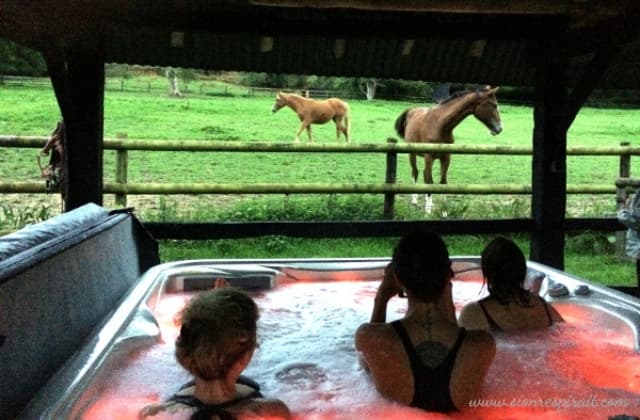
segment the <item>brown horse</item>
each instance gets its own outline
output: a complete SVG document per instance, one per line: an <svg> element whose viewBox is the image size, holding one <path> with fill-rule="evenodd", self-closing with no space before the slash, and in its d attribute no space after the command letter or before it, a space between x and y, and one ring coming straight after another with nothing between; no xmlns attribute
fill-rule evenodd
<svg viewBox="0 0 640 420"><path fill-rule="evenodd" d="M472 114L487 126L493 136L503 131L496 96L497 87L493 88L489 86L482 89L461 91L455 93L437 105L431 108L411 108L404 111L397 119L395 123L395 128L398 134L410 143L454 143L453 129L468 116ZM425 153L424 183L433 184L432 169L435 160L440 160L440 184L447 184L447 173L451 158L449 153ZM416 160L416 154L409 154L413 180L417 183L418 171ZM430 194L425 195L425 212L431 212L433 205ZM411 202L417 206L417 194L413 194Z"/></svg>
<svg viewBox="0 0 640 420"><path fill-rule="evenodd" d="M302 124L296 134L295 141L298 142L300 133L305 129L307 130L309 142L313 142L311 128L311 124L324 124L332 119L336 125L336 141L339 141L340 133L343 133L347 142L350 142L350 115L348 103L336 98L331 98L320 101L303 97L298 95L279 92L276 97L276 101L272 109L273 114L286 105L296 112Z"/></svg>

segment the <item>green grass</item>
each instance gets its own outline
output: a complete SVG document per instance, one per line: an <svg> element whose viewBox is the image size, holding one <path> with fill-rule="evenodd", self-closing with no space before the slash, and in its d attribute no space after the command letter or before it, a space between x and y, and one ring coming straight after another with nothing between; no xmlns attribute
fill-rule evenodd
<svg viewBox="0 0 640 420"><path fill-rule="evenodd" d="M296 114L286 108L271 114L272 96L246 96L246 88L228 87L227 96L207 90L199 95L196 81L190 84L190 92L183 98L170 98L162 88L163 78L152 78L136 81L127 79L125 83L152 83L159 88L150 92L106 90L104 136L113 137L125 132L131 139L183 139L204 141L249 141L292 142L299 124ZM379 154L341 154L138 152L129 152L129 181L134 182L287 182L291 183L330 182L378 183L384 180L385 155ZM333 194L321 196L246 195L242 196L129 196L129 202L144 221L191 220L372 220L382 217L382 196ZM394 239L305 240L269 237L234 241L177 242L165 240L162 244L163 260L188 258L345 257L389 255ZM52 89L0 86L0 134L48 135L60 116ZM583 108L568 133L569 146L617 146L623 141L639 142L635 137L640 131L640 111L633 109ZM455 155L449 173L449 184L529 184L531 177L531 158L527 156L491 156ZM492 137L483 125L470 116L455 129L457 144L490 144L527 147L532 144L533 110L529 107L502 104L500 108L504 130L499 136ZM528 196L480 196L448 195L435 198L436 212L432 217L465 218L497 218L526 216L530 213ZM384 143L388 137L396 137L393 127L395 119L403 110L417 104L404 102L349 100L352 116L352 137L356 143ZM634 280L632 263L615 259L612 249L573 249L568 246L566 266L569 271L612 284L631 284ZM568 184L612 184L618 175L618 158L581 156L568 158ZM40 181L35 149L5 149L0 151L0 178L11 181ZM572 196L568 198L568 216L610 216L615 210L615 196ZM34 214L44 206L51 215L60 210L59 198L55 195L43 196L6 195L3 204L13 209L13 220L19 220L21 213ZM447 238L453 254L478 254L488 238L464 235ZM407 195L399 195L396 206L397 219L418 220L427 217L422 210L411 207ZM312 127L316 141L323 143L336 142L333 124ZM104 151L104 180L114 181L115 151ZM407 157L399 156L398 182L411 182ZM0 229L12 229L16 223L0 217ZM589 242L599 243L604 235L591 234ZM112 197L105 197L105 206L113 205ZM639 160L635 156L632 160L632 173ZM528 247L528 238L521 238L522 247ZM569 237L568 245L576 240Z"/></svg>

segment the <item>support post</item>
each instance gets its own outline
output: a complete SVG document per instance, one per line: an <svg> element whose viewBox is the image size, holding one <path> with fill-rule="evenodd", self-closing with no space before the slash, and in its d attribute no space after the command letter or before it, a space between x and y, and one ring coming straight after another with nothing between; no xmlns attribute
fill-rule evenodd
<svg viewBox="0 0 640 420"><path fill-rule="evenodd" d="M117 183L122 184L126 186L128 178L128 151L126 148L116 149L116 172L115 177ZM120 207L127 207L127 193L119 193L115 195L115 204ZM125 133L117 133L116 137L121 140L125 141L129 136Z"/></svg>
<svg viewBox="0 0 640 420"><path fill-rule="evenodd" d="M619 178L630 178L630 168L631 158L630 154L626 153L620 155L619 172ZM625 250L626 240L626 231L616 231L616 257L621 258L626 258ZM616 187L616 212L622 209L628 197L625 187ZM629 146L631 142L621 142L620 146L625 147Z"/></svg>
<svg viewBox="0 0 640 420"><path fill-rule="evenodd" d="M386 168L385 183L392 184L396 182L397 172L397 152L386 152ZM386 220L392 220L394 217L395 193L384 193L384 203L383 218ZM394 138L388 138L386 143L396 144L397 140Z"/></svg>
<svg viewBox="0 0 640 420"><path fill-rule="evenodd" d="M61 53L46 52L45 57L58 103L65 123L65 173L66 177L65 190L65 212L91 202L102 206L103 199L103 110L105 75L102 51L92 50L85 51L75 51L65 55Z"/></svg>
<svg viewBox="0 0 640 420"><path fill-rule="evenodd" d="M566 74L568 61L559 54L554 54L543 48L537 56L536 81L534 107L533 155L532 166L532 215L535 225L531 240L530 259L562 270L564 266L566 191L566 163L567 125L566 105L568 96Z"/></svg>

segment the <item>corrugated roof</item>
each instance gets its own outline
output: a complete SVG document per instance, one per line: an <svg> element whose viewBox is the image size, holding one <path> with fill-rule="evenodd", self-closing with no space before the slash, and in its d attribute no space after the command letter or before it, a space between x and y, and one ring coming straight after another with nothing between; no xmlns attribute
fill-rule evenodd
<svg viewBox="0 0 640 420"><path fill-rule="evenodd" d="M601 81L601 86L617 88L640 88L640 3L633 0L591 1L514 0L509 2L494 0L457 1L445 0L419 1L402 0L252 1L185 1L86 0L35 2L0 0L0 34L38 49L60 54L76 49L100 50L106 62L278 73L372 77L501 85L530 86L534 84L534 58L536 54L554 53L570 57L569 83L574 84L595 52L614 48L620 52Z"/></svg>

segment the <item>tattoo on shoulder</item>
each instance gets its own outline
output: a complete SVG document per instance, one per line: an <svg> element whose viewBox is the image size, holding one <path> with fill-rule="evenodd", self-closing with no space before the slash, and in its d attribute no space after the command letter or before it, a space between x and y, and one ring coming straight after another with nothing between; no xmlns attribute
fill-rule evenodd
<svg viewBox="0 0 640 420"><path fill-rule="evenodd" d="M445 359L450 351L446 346L439 342L429 341L420 343L415 349L419 359L424 363L424 365L430 368L434 368L441 364Z"/></svg>

